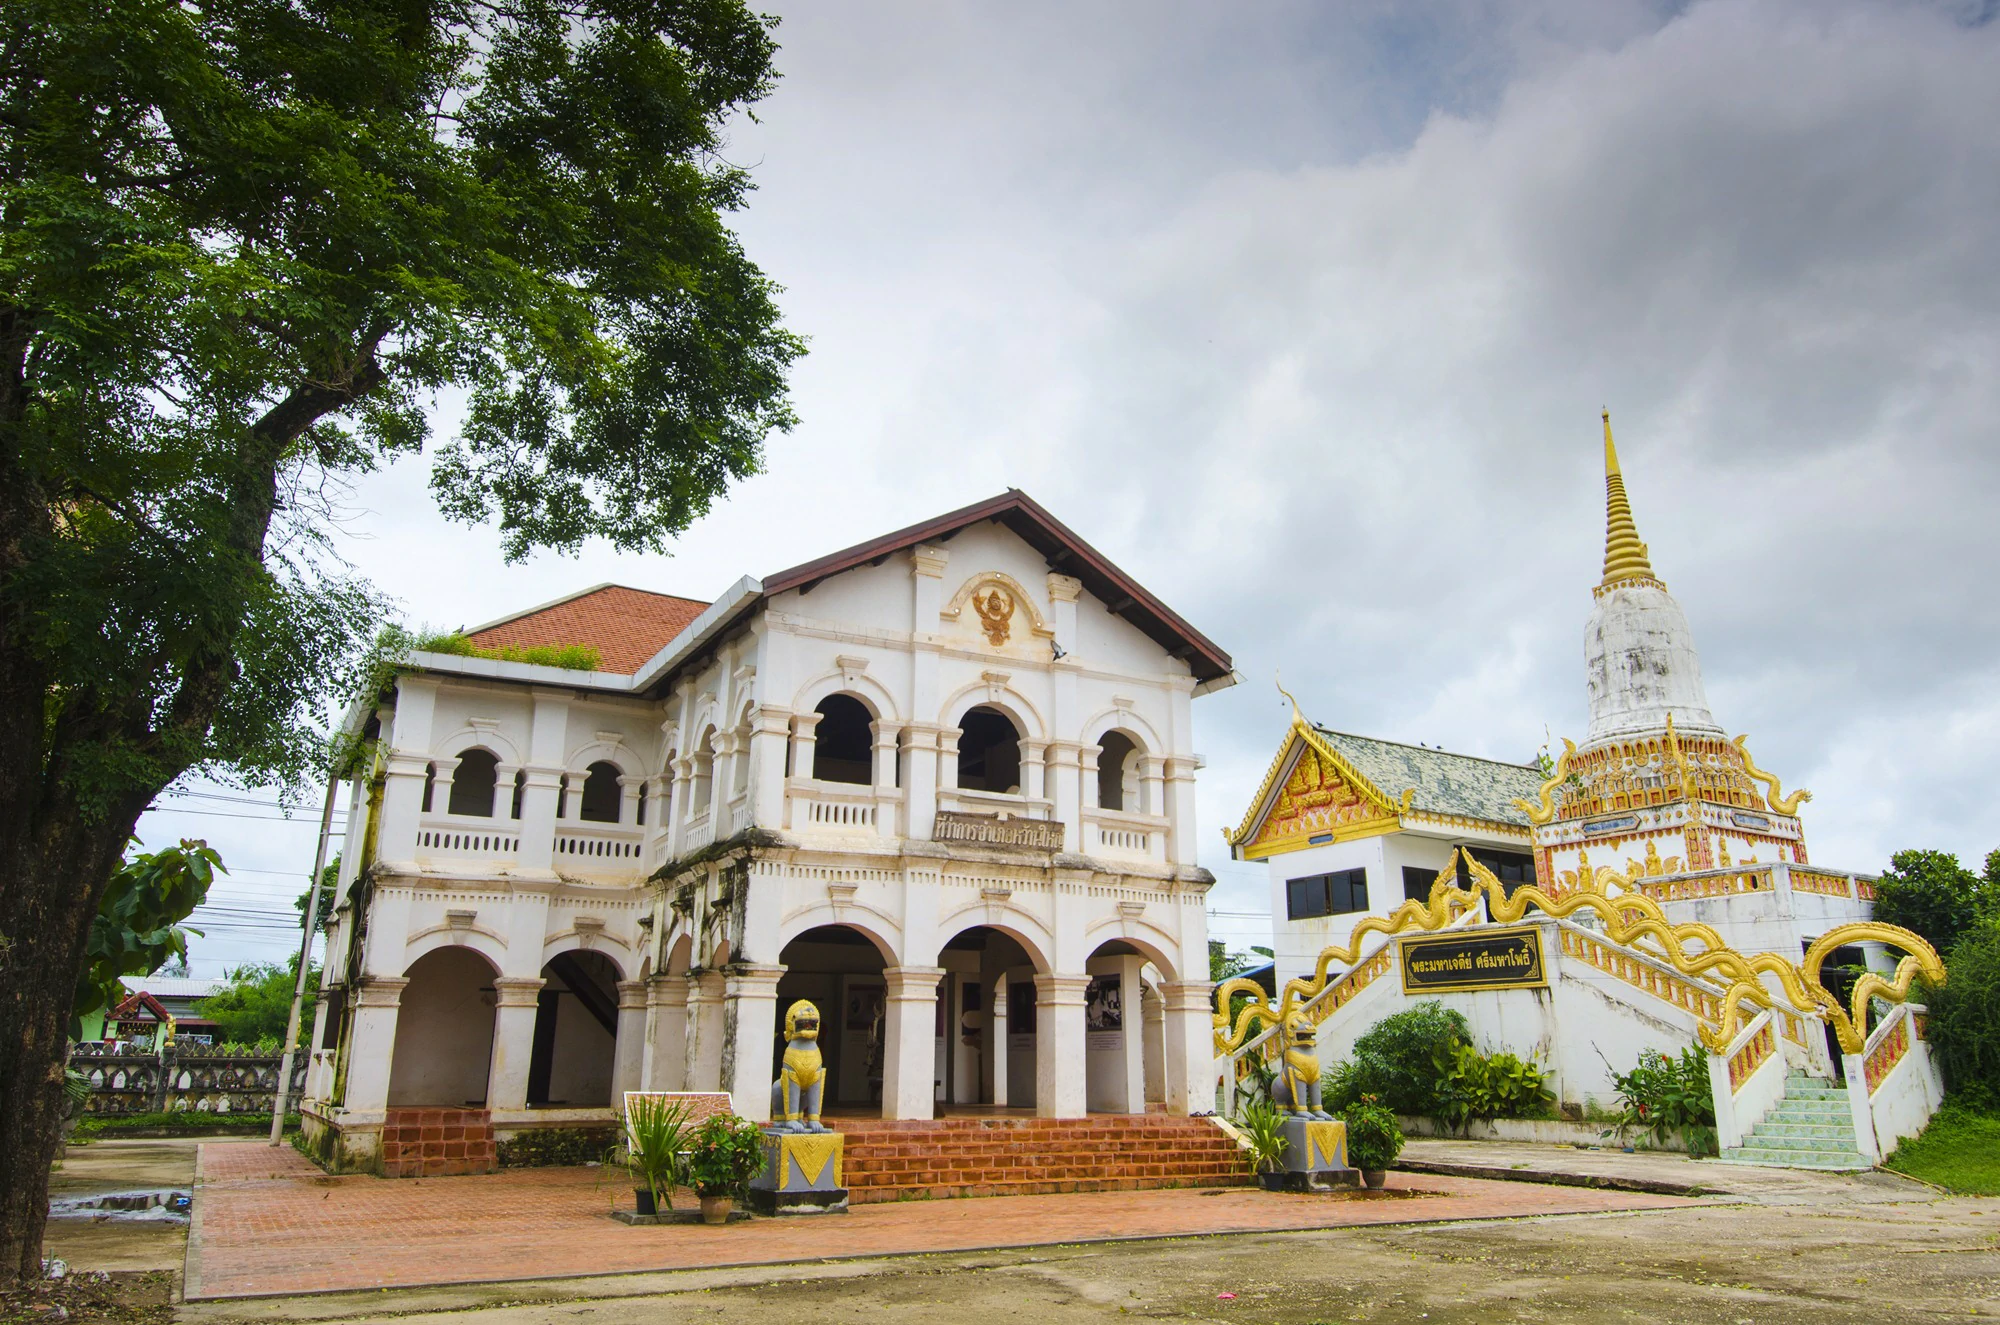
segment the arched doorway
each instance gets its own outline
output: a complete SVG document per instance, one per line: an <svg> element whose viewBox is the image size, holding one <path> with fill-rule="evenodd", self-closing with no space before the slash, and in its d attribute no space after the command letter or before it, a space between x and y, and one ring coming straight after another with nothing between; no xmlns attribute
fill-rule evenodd
<svg viewBox="0 0 2000 1325"><path fill-rule="evenodd" d="M1087 1109L1094 1113L1145 1113L1150 1095L1165 1103L1164 1008L1157 989L1163 978L1163 963L1154 961L1157 955L1128 940L1116 939L1100 944L1086 961L1087 983L1083 1008ZM1149 1012L1158 1015L1157 1023L1149 1021Z"/></svg>
<svg viewBox="0 0 2000 1325"><path fill-rule="evenodd" d="M399 1003L387 1099L388 1107L485 1107L495 1019L494 968L477 950L453 945L425 954L409 967Z"/></svg>
<svg viewBox="0 0 2000 1325"><path fill-rule="evenodd" d="M999 928L981 925L963 930L946 942L936 963L945 971L939 981L935 1073L937 1100L949 1109L1035 1109L1037 1104L1038 993L1034 978L1039 968L1038 959L1017 937Z"/></svg>
<svg viewBox="0 0 2000 1325"><path fill-rule="evenodd" d="M1022 736L1012 719L995 707L980 705L968 710L959 721L957 768L957 786L964 790L1018 795L1022 791L1019 742Z"/></svg>
<svg viewBox="0 0 2000 1325"><path fill-rule="evenodd" d="M557 954L542 968L543 987L539 993L527 1084L528 1107L596 1108L610 1105L616 1052L619 967L601 953L581 950Z"/></svg>
<svg viewBox="0 0 2000 1325"><path fill-rule="evenodd" d="M884 953L873 938L858 928L837 924L807 929L784 946L778 959L786 969L777 986L777 1031L771 1050L773 1079L783 1052L782 1032L784 1013L795 1000L804 999L816 1004L821 1014L820 1048L829 1083L822 1099L822 1112L875 1116L882 1111L886 1058L887 998Z"/></svg>

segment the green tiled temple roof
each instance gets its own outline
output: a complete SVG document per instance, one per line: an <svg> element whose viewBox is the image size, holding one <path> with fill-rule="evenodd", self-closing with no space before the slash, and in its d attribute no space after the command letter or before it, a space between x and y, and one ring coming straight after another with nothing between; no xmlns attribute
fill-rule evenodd
<svg viewBox="0 0 2000 1325"><path fill-rule="evenodd" d="M1390 801L1399 801L1405 789L1415 788L1411 807L1414 811L1462 817L1528 828L1528 819L1512 802L1516 797L1533 801L1543 779L1537 768L1334 731L1315 725L1316 733Z"/></svg>

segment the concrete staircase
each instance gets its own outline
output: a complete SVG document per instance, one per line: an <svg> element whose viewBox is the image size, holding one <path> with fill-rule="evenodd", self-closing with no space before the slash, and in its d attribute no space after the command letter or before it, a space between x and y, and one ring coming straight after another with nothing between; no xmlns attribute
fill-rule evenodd
<svg viewBox="0 0 2000 1325"><path fill-rule="evenodd" d="M925 1198L1134 1190L1144 1188L1245 1186L1255 1181L1237 1143L1209 1120L1158 1115L1103 1115L1080 1119L1008 1118L951 1118L929 1121L837 1121L845 1137L844 1177L853 1203Z"/></svg>
<svg viewBox="0 0 2000 1325"><path fill-rule="evenodd" d="M1839 1083L1795 1072L1787 1076L1784 1097L1751 1131L1744 1144L1722 1153L1721 1162L1829 1170L1869 1169L1872 1163L1857 1151L1847 1090Z"/></svg>

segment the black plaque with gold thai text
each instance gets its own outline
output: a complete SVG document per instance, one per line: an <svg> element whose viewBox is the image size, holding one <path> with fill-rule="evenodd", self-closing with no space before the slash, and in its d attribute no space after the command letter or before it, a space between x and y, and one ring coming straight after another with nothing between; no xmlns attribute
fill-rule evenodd
<svg viewBox="0 0 2000 1325"><path fill-rule="evenodd" d="M1399 940L1399 961L1403 990L1407 994L1546 987L1547 978L1538 928L1529 927L1509 930L1483 930L1441 935L1408 937Z"/></svg>

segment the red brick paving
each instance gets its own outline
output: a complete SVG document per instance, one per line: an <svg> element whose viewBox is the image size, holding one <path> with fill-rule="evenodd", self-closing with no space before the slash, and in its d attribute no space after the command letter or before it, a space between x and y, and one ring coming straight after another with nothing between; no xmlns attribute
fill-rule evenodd
<svg viewBox="0 0 2000 1325"><path fill-rule="evenodd" d="M609 1219L612 1206L630 1209L632 1197L620 1172L595 1169L514 1169L491 1175L394 1180L362 1176L328 1177L292 1150L251 1145L203 1145L188 1256L187 1295L190 1299L508 1280L1119 1239L1664 1208L1695 1204L1685 1198L1424 1175L1391 1174L1391 1190L1426 1194L1371 1198L1279 1195L1255 1189L1159 1190L897 1202L860 1206L847 1215L756 1220L721 1228L682 1225L634 1228Z"/></svg>

